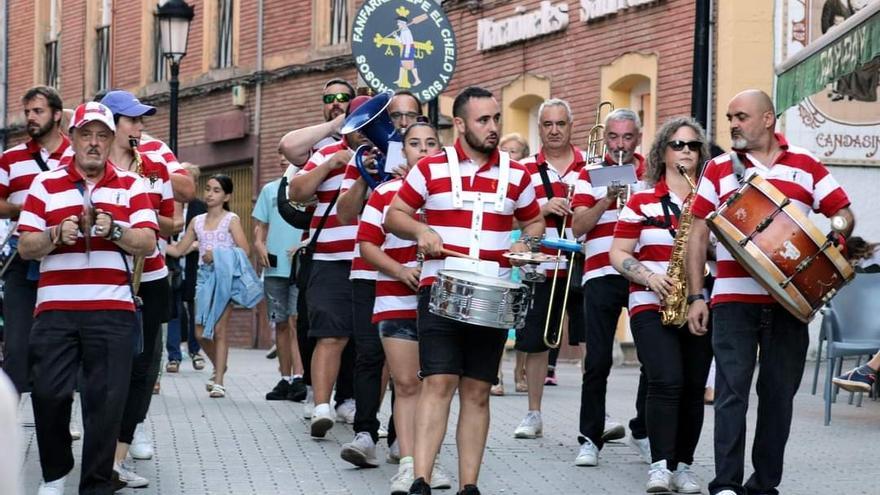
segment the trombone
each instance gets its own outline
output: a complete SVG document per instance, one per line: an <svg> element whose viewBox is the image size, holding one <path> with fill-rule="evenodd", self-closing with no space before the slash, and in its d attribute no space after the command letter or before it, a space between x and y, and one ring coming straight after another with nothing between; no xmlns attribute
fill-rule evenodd
<svg viewBox="0 0 880 495"><path fill-rule="evenodd" d="M564 294L562 302L562 307L559 314L559 321L555 335L551 337L550 332L553 304L557 284L561 258L563 250L561 246L557 248L556 260L550 294L550 302L548 306L543 335L543 340L546 347L553 348L558 348L561 342L565 312L569 295L575 252L572 252L568 260L568 270ZM570 207L574 194L575 188L574 184L567 184L567 202ZM561 223L562 225L562 238L564 239L566 235L566 228L567 220L570 214L562 215Z"/></svg>
<svg viewBox="0 0 880 495"><path fill-rule="evenodd" d="M602 111L603 107L609 107L608 111L605 115L615 110L614 104L610 101L605 100L600 102L597 108L594 126L589 129L586 151L586 159L587 163L598 163L603 161L608 148L605 143L605 126L603 122Z"/></svg>

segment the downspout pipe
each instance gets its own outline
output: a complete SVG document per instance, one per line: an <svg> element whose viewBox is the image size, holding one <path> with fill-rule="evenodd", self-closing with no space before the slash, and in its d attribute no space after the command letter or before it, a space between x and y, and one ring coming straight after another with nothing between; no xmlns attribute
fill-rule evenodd
<svg viewBox="0 0 880 495"><path fill-rule="evenodd" d="M264 0L257 0L257 27L256 70L257 76L255 86L255 104L253 128L253 134L255 138L253 163L252 168L252 199L256 199L260 191L261 122L262 98L262 87L261 76L263 71L264 19ZM252 327L254 329L253 344L254 349L260 346L260 329L261 323L258 312L255 308L252 312Z"/></svg>
<svg viewBox="0 0 880 495"><path fill-rule="evenodd" d="M691 114L703 127L707 128L707 113L709 90L709 74L712 69L710 63L710 33L711 11L711 0L696 0L693 59Z"/></svg>
<svg viewBox="0 0 880 495"><path fill-rule="evenodd" d="M7 146L7 114L8 110L7 106L8 102L8 37L8 0L3 0L0 3L0 150L5 150Z"/></svg>

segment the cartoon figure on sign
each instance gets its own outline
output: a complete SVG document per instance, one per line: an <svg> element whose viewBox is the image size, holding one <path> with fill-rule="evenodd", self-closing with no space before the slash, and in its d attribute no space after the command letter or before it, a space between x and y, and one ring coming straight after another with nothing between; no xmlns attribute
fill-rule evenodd
<svg viewBox="0 0 880 495"><path fill-rule="evenodd" d="M400 88L407 88L417 86L421 83L415 63L415 43L406 16L410 12L404 7L400 7L397 11L397 23L398 29L393 35L396 40L401 46L401 59L399 77L396 83ZM412 72L413 80L411 86L408 80L408 72Z"/></svg>

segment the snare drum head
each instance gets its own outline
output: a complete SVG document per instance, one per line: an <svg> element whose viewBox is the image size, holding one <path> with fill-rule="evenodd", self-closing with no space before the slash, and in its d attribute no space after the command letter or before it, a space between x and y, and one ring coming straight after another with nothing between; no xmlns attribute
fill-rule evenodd
<svg viewBox="0 0 880 495"><path fill-rule="evenodd" d="M456 270L440 270L437 275L442 278L446 277L481 285L487 285L502 288L507 288L514 289L522 287L522 284L516 283L509 280L495 277L490 277L471 272Z"/></svg>

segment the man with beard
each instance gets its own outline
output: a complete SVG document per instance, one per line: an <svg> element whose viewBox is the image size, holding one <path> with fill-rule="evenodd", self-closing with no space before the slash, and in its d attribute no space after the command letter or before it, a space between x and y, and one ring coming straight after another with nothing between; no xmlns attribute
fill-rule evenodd
<svg viewBox="0 0 880 495"><path fill-rule="evenodd" d="M551 341L565 314L569 315L569 335L571 339L573 329L581 330L583 323L583 302L580 294L570 293L565 308L562 307L568 270L567 262L562 261L556 271L556 263L543 263L535 268L535 273L546 275L546 280L532 283L532 302L523 327L517 330L515 350L526 353L525 372L528 388L528 409L526 415L514 432L515 438L532 439L542 436L543 428L541 405L550 349L544 342L545 327L549 325ZM541 148L537 154L522 161L526 166L547 226L545 235L546 239L573 238L571 231L571 218L569 187L573 188L585 163L584 152L571 144L573 117L569 103L559 99L549 99L542 103L538 111L538 129L541 140ZM558 281L551 302L551 291L554 275ZM546 254L556 254L556 249L542 248Z"/></svg>
<svg viewBox="0 0 880 495"><path fill-rule="evenodd" d="M625 434L624 426L610 420L605 409L607 382L611 367L614 337L621 312L628 308L629 282L611 266L608 254L619 212L618 206L625 189L619 187L593 187L590 177L590 167L585 167L580 173L572 206L574 211L572 226L573 234L578 237L586 234L586 257L582 282L584 286L585 339L588 352L585 360L583 376L578 440L581 446L575 461L576 466L596 466L603 443L623 438ZM605 120L604 140L607 151L600 165L607 166L633 164L637 175L640 179L645 169L645 158L635 152L641 141L641 123L637 114L631 110L620 108L608 114ZM629 424L631 432L630 444L640 455L643 461L650 464L650 450L644 418L645 378L642 371L636 399L637 416Z"/></svg>
<svg viewBox="0 0 880 495"><path fill-rule="evenodd" d="M308 249L313 253L306 292L309 317L309 339L317 339L310 365L315 407L311 419L310 431L313 438L323 438L338 417L348 423L348 416L354 417L354 400L340 400L338 393L334 415L330 403L331 389L338 376L351 375L354 368L341 363L343 352L353 336L352 319L352 289L349 277L351 271L356 232L356 226L342 224L337 217L337 203L346 165L352 160L354 150L367 141L356 131L345 136L339 142L320 148L290 182L291 199L302 202L317 196L318 203L311 221ZM353 111L369 99L366 95L353 99L349 109Z"/></svg>
<svg viewBox="0 0 880 495"><path fill-rule="evenodd" d="M716 370L714 452L716 477L709 485L710 493L717 495L758 494L775 494L782 477L785 447L789 436L794 398L802 378L809 341L808 327L774 300L732 256L720 242L717 246L717 274L712 293L712 336ZM822 163L804 149L789 145L785 137L775 132L776 114L770 96L759 90L746 90L736 95L729 103L727 112L733 151L710 160L705 166L692 206L693 218L686 255L689 297L688 327L692 334L703 335L708 331L709 310L703 295L704 280L703 273L709 237L706 217L721 206L753 173L764 177L806 216L812 210L829 217L839 216L846 225L839 234L849 237L855 225L849 198ZM758 355L760 360L757 388L758 401L756 429L752 449L753 473L743 486L746 419L751 384Z"/></svg>
<svg viewBox="0 0 880 495"><path fill-rule="evenodd" d="M514 220L518 221L524 236L541 236L545 226L526 167L510 160L507 154L498 151L501 110L492 93L483 88L469 87L460 92L453 104L453 122L461 138L443 153L422 159L409 173L389 209L385 224L386 230L404 239L417 241L419 251L427 258L422 267L418 301L418 318L420 374L424 379L418 401L416 417L413 494L430 494L434 461L445 434L452 397L458 389L460 409L457 431L460 495L478 495L477 481L489 427L489 389L497 381L497 368L507 337L507 330L469 324L429 313L430 288L439 271L450 262L445 259L450 250L495 263L502 278L509 276L510 261L501 255L506 251L527 252L530 248L523 242L510 243ZM425 222L416 220L415 213L424 207ZM478 201L485 203L486 215L474 204Z"/></svg>
<svg viewBox="0 0 880 495"><path fill-rule="evenodd" d="M42 259L30 350L33 385L32 398L43 480L39 494L62 493L66 476L75 464L68 430L74 385L82 368L81 394L85 430L79 493L113 493L113 461L136 343L140 329L129 278L134 256L147 256L155 249L158 225L142 180L137 175L116 168L108 159L116 128L111 111L101 103L88 102L75 109L71 127L74 158L70 165L34 177L21 213L19 254L26 259Z"/></svg>
<svg viewBox="0 0 880 495"><path fill-rule="evenodd" d="M281 180L278 194L286 198L291 198L289 183L297 173L317 151L340 141L339 133L355 93L354 87L345 79L333 78L324 83L321 96L323 123L294 130L283 136L279 144L279 150L290 163ZM311 362L316 340L308 337L310 324L309 320L307 291L300 289L297 300L296 336L303 368L303 381L307 386L307 395L304 405L304 418L311 419L314 402L311 375ZM338 403L344 403L353 397L353 373L342 373L338 379L335 398ZM354 366L354 346L352 342L346 347L342 357L342 369L352 370ZM312 214L316 207L312 204L305 208L306 214ZM294 281L302 289L307 283L303 281ZM302 203L313 203L314 198L307 198ZM303 236L302 243L307 243L307 236ZM353 420L353 409L351 415Z"/></svg>
<svg viewBox="0 0 880 495"><path fill-rule="evenodd" d="M0 218L8 218L17 221L29 187L38 173L57 168L70 143L60 130L63 107L61 98L55 89L47 86L37 86L28 90L22 98L29 140L4 152L0 160ZM24 261L17 255L8 260L9 266L4 276L5 286L4 314L5 328L4 369L14 383L19 394L30 391L28 358L29 338L33 321L33 313L36 302L39 261ZM9 243L14 250L18 243L18 234Z"/></svg>

